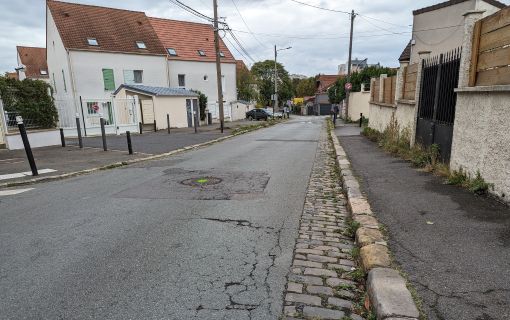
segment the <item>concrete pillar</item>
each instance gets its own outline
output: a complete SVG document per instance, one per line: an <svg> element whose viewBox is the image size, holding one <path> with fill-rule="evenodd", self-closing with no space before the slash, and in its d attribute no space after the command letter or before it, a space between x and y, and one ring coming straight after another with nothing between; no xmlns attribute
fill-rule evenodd
<svg viewBox="0 0 510 320"><path fill-rule="evenodd" d="M469 86L469 78L470 72L471 60L473 41L473 35L474 27L475 23L483 17L484 10L480 10L476 11L469 11L464 14L464 33L462 45L462 52L459 73L459 77L458 88Z"/></svg>
<svg viewBox="0 0 510 320"><path fill-rule="evenodd" d="M378 102L382 102L384 99L384 79L387 78L387 74L381 74L379 80L379 98Z"/></svg>
<svg viewBox="0 0 510 320"><path fill-rule="evenodd" d="M396 87L395 94L395 101L397 101L401 99L403 99L403 91L405 76L404 72L405 68L409 65L409 62L400 62L400 67L397 73Z"/></svg>

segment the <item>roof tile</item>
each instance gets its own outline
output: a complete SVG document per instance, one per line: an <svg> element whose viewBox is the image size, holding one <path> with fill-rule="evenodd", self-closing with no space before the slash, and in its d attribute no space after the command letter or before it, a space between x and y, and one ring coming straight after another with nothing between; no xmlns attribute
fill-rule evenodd
<svg viewBox="0 0 510 320"><path fill-rule="evenodd" d="M46 48L32 47L17 46L17 51L21 61L20 60L21 64L25 66L25 73L26 77L31 78L48 78L48 69L46 57ZM46 75L41 75L41 70L46 71Z"/></svg>

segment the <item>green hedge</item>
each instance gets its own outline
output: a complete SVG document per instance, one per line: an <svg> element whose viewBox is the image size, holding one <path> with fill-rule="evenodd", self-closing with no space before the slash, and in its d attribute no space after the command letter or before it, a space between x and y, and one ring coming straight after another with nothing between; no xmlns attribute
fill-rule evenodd
<svg viewBox="0 0 510 320"><path fill-rule="evenodd" d="M26 79L21 81L0 76L0 98L2 99L5 111L10 112L15 112L20 115L25 119L30 119L32 126L43 128L55 128L58 120L58 113L54 103L54 98L48 93L51 93L51 87L43 81Z"/></svg>

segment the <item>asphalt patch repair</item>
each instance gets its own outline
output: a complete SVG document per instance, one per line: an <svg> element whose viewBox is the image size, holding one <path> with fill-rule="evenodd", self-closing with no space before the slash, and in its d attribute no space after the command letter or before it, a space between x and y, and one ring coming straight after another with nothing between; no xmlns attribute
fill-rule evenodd
<svg viewBox="0 0 510 320"><path fill-rule="evenodd" d="M240 172L209 170L187 170L176 168L172 168L163 171L163 173L160 177L154 178L135 187L131 187L116 194L115 197L122 198L155 199L210 200L230 200L253 199L262 197L270 178L269 174L265 172Z"/></svg>

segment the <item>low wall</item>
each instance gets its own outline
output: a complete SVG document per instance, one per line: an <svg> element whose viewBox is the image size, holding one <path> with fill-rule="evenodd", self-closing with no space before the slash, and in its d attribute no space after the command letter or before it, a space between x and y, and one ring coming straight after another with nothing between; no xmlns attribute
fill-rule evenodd
<svg viewBox="0 0 510 320"><path fill-rule="evenodd" d="M468 91L458 90L450 165L452 169L457 170L461 167L474 177L478 170L486 182L494 184L494 190L488 190L506 201L510 203L510 132L509 128L510 118L510 109L508 105L510 98L510 87L505 91L477 91L476 87Z"/></svg>
<svg viewBox="0 0 510 320"><path fill-rule="evenodd" d="M61 144L60 134L59 130L46 130L42 131L34 131L32 132L28 131L28 139L31 147L33 148L49 146L57 145ZM6 136L7 148L10 150L15 150L24 149L24 147L20 134L8 134Z"/></svg>
<svg viewBox="0 0 510 320"><path fill-rule="evenodd" d="M365 118L370 118L369 113L369 109L370 91L363 92L351 92L349 96L349 118L353 121L359 121L361 112Z"/></svg>
<svg viewBox="0 0 510 320"><path fill-rule="evenodd" d="M397 108L393 105L376 103L369 103L369 127L378 131L383 132L390 122L393 115Z"/></svg>
<svg viewBox="0 0 510 320"><path fill-rule="evenodd" d="M401 130L408 128L413 136L415 132L416 118L416 111L414 102L410 102L403 100L399 100L401 101L397 101L397 104L395 116L400 126Z"/></svg>

